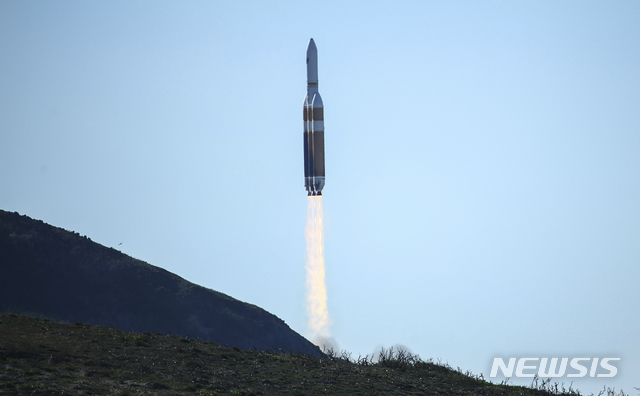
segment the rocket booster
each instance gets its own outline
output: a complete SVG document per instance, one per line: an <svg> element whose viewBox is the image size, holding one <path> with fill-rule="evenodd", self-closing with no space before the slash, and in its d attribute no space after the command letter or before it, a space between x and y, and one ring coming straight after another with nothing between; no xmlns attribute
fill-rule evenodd
<svg viewBox="0 0 640 396"><path fill-rule="evenodd" d="M304 165L305 187L309 196L320 195L325 183L324 131L323 103L318 90L318 76L317 49L313 39L310 39L307 49L307 93L304 100L303 107L304 133L303 132L304 148Z"/></svg>

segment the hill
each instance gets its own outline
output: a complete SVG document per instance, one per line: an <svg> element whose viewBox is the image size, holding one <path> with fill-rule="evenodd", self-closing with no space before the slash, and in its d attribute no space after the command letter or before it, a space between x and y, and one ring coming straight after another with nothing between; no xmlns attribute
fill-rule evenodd
<svg viewBox="0 0 640 396"><path fill-rule="evenodd" d="M256 306L239 301L229 296L191 283L172 273L128 256L114 249L97 244L86 237L21 215L0 210L0 312L22 313L67 322L77 322L114 327L124 330L138 332L156 332L200 339L245 349L275 350L320 356L321 352L317 347L291 329L279 318Z"/></svg>
<svg viewBox="0 0 640 396"><path fill-rule="evenodd" d="M249 351L208 342L150 333L143 334L126 332L111 328L80 323L65 324L13 314L0 315L0 394L60 395L64 394L121 395L145 394L162 395L380 395L470 395L542 396L557 395L578 396L576 392L545 391L516 386L496 385L437 364L421 361L409 355L403 359L396 356L374 364L369 360L360 358L358 363L341 358L317 358L306 355L284 354L262 351Z"/></svg>

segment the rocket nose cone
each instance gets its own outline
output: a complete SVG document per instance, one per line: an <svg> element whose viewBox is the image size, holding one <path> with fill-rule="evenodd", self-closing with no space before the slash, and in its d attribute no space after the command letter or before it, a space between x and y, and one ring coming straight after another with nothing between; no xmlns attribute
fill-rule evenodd
<svg viewBox="0 0 640 396"><path fill-rule="evenodd" d="M313 39L314 38L311 38L308 45L307 49L307 53L309 53L311 51L316 52L317 50L315 43Z"/></svg>
<svg viewBox="0 0 640 396"><path fill-rule="evenodd" d="M306 54L307 72L307 83L316 84L318 83L318 70L317 51L316 46L313 39L310 39L307 50Z"/></svg>

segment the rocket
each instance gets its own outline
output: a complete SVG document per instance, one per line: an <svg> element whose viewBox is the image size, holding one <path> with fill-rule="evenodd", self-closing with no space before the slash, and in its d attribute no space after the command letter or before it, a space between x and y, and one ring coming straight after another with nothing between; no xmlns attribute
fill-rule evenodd
<svg viewBox="0 0 640 396"><path fill-rule="evenodd" d="M325 183L324 131L323 104L318 89L318 76L317 49L313 39L311 38L308 45L306 54L307 72L307 93L304 100L303 107L304 133L303 131L304 151L304 165L305 187L309 196L313 196L320 195Z"/></svg>

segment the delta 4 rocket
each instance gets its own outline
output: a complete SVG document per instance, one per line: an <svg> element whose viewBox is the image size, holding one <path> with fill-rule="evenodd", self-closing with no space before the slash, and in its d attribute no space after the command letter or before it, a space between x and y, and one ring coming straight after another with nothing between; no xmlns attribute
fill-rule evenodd
<svg viewBox="0 0 640 396"><path fill-rule="evenodd" d="M305 187L309 196L320 195L325 183L324 129L323 105L321 97L318 91L318 76L317 49L313 39L311 38L308 45L306 54L307 72L307 93L304 100L303 107L304 133L303 132L304 148L304 165Z"/></svg>

